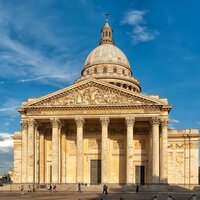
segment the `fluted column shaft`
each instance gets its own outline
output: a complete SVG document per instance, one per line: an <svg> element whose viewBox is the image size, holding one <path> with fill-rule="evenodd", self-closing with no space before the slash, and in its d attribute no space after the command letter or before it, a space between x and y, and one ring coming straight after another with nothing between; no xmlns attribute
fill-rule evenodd
<svg viewBox="0 0 200 200"><path fill-rule="evenodd" d="M108 183L108 160L109 156L108 151L108 132L109 118L107 117L101 117L100 119L102 127L102 134L101 141L102 139L101 146L101 183Z"/></svg>
<svg viewBox="0 0 200 200"><path fill-rule="evenodd" d="M166 119L162 120L161 121L161 149L160 166L161 166L160 169L160 179L161 183L168 183L168 163L167 154L168 138L168 120Z"/></svg>
<svg viewBox="0 0 200 200"><path fill-rule="evenodd" d="M134 182L133 171L134 171L133 166L133 136L134 132L133 129L135 121L135 118L133 117L128 117L126 118L127 132L127 141L126 158L126 183L129 184L133 183Z"/></svg>
<svg viewBox="0 0 200 200"><path fill-rule="evenodd" d="M153 165L152 168L152 183L157 184L155 183L159 183L159 118L155 117L153 117L151 121L152 125L152 146L153 144L152 149L152 162L153 160L152 165Z"/></svg>
<svg viewBox="0 0 200 200"><path fill-rule="evenodd" d="M22 131L22 167L21 171L22 179L22 183L26 183L27 181L27 174L28 158L27 152L28 148L28 122L27 120L23 120L21 121Z"/></svg>
<svg viewBox="0 0 200 200"><path fill-rule="evenodd" d="M66 133L64 132L62 132L61 141L62 142L61 149L62 153L61 154L61 160L62 164L61 171L62 172L61 175L62 179L62 183L66 183Z"/></svg>
<svg viewBox="0 0 200 200"><path fill-rule="evenodd" d="M35 130L37 123L34 119L30 119L32 120L29 120L28 131L28 173L27 171L28 175L27 181L30 183L34 183L35 179Z"/></svg>
<svg viewBox="0 0 200 200"><path fill-rule="evenodd" d="M40 173L40 183L44 183L45 181L45 142L44 133L44 129L42 129L40 133L40 146L39 144L40 152L40 160L39 158L40 162L40 171L39 169Z"/></svg>
<svg viewBox="0 0 200 200"><path fill-rule="evenodd" d="M84 120L82 117L78 117L74 120L76 121L77 129L77 149L76 166L76 171L77 183L82 183L83 181L83 126L85 121Z"/></svg>
<svg viewBox="0 0 200 200"><path fill-rule="evenodd" d="M53 118L51 119L52 129L52 182L55 183L59 183L59 165L60 167L59 162L59 133L61 125L61 121L57 118Z"/></svg>

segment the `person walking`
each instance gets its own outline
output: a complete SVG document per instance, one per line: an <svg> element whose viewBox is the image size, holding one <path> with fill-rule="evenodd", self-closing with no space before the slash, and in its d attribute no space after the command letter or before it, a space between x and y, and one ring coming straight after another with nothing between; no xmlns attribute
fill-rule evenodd
<svg viewBox="0 0 200 200"><path fill-rule="evenodd" d="M25 186L21 185L21 193L23 196L24 192L24 187Z"/></svg>
<svg viewBox="0 0 200 200"><path fill-rule="evenodd" d="M108 186L105 184L104 183L103 190L103 194L107 195L108 193Z"/></svg>
<svg viewBox="0 0 200 200"><path fill-rule="evenodd" d="M78 183L78 192L81 192L81 185L82 184Z"/></svg>
<svg viewBox="0 0 200 200"><path fill-rule="evenodd" d="M137 184L136 189L136 193L140 192L139 191L139 186Z"/></svg>
<svg viewBox="0 0 200 200"><path fill-rule="evenodd" d="M150 200L158 200L157 196L155 196Z"/></svg>
<svg viewBox="0 0 200 200"><path fill-rule="evenodd" d="M175 200L175 198L170 195L169 195L167 200Z"/></svg>
<svg viewBox="0 0 200 200"><path fill-rule="evenodd" d="M194 194L187 200L197 200L196 195Z"/></svg>
<svg viewBox="0 0 200 200"><path fill-rule="evenodd" d="M28 192L32 192L31 187L31 185L29 185L28 188Z"/></svg>

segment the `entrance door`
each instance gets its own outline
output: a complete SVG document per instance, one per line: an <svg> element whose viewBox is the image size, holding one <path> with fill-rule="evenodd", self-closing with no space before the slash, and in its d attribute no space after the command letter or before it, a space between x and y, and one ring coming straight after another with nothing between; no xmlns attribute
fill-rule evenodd
<svg viewBox="0 0 200 200"><path fill-rule="evenodd" d="M135 180L136 184L144 184L145 182L145 166L136 166L135 169Z"/></svg>
<svg viewBox="0 0 200 200"><path fill-rule="evenodd" d="M101 183L101 160L91 160L90 165L90 175L91 185L96 185Z"/></svg>

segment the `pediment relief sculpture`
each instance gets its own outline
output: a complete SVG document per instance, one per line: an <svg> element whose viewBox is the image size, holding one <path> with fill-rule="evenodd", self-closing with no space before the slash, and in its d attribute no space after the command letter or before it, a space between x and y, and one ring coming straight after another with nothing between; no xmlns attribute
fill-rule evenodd
<svg viewBox="0 0 200 200"><path fill-rule="evenodd" d="M137 96L133 94L128 93L106 86L98 84L92 82L90 83L73 88L67 91L62 92L58 94L44 98L39 99L35 102L33 102L27 105L28 106L44 106L42 107L49 106L63 106L86 105L84 106L91 105L128 105L132 104L137 105L143 105L147 104L156 105L160 104L160 103L140 97Z"/></svg>
<svg viewBox="0 0 200 200"><path fill-rule="evenodd" d="M53 100L44 103L44 106L56 106L60 105L64 106L69 105L89 105L108 104L114 105L117 104L138 103L142 103L140 102L135 100L129 97L129 98L113 92L114 91L108 90L107 91L96 87L89 87L78 91L74 91L74 92L66 96L62 97L58 99Z"/></svg>

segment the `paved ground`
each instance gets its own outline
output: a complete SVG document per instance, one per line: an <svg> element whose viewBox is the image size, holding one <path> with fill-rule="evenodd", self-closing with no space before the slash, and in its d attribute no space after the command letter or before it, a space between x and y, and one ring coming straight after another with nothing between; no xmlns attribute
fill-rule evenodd
<svg viewBox="0 0 200 200"><path fill-rule="evenodd" d="M153 193L127 193L121 194L123 193L112 193L107 195L109 196L103 196L102 194L98 193L94 193L84 192L80 193L74 192L42 192L28 193L28 192L23 195L22 196L20 192L0 192L0 200L24 200L28 199L47 200L102 200L120 200L120 197L124 198L124 200L149 200L155 195L157 194ZM176 200L188 200L190 196L191 197L192 193L170 193ZM159 200L167 200L168 194L168 193L157 193L158 199ZM196 198L200 200L200 193L198 193Z"/></svg>

